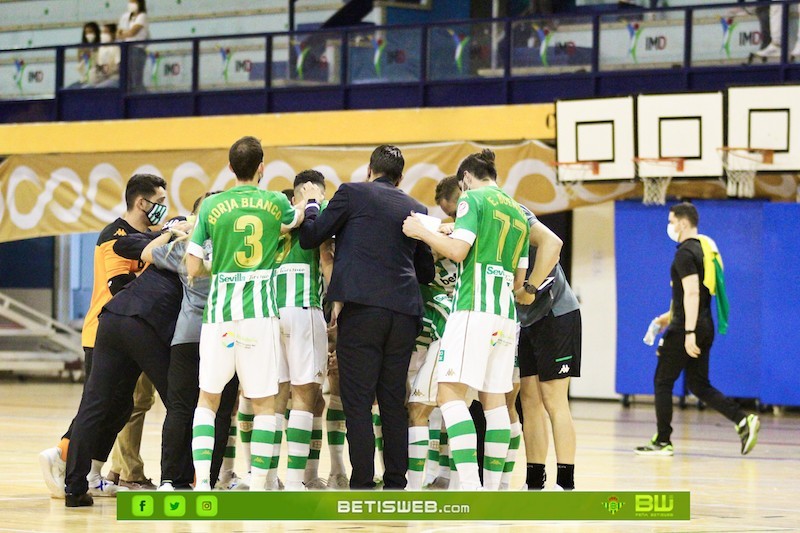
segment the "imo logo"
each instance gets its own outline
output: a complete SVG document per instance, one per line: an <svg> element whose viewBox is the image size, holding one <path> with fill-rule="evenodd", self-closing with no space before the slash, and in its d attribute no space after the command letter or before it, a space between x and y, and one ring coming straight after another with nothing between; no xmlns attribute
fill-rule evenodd
<svg viewBox="0 0 800 533"><path fill-rule="evenodd" d="M502 332L500 331L494 331L491 336L490 343L492 347L495 347L499 341L502 334Z"/></svg>
<svg viewBox="0 0 800 533"><path fill-rule="evenodd" d="M633 59L634 63L639 63L636 55L638 43L642 32L644 28L637 23L628 23L627 28L629 33L628 50L628 55Z"/></svg>
<svg viewBox="0 0 800 533"><path fill-rule="evenodd" d="M547 58L547 49L551 40L556 33L547 28L534 26L538 36L539 42L539 55L543 66L550 66Z"/></svg>
<svg viewBox="0 0 800 533"><path fill-rule="evenodd" d="M223 68L222 72L223 80L227 83L229 79L229 68L230 64L233 54L230 48L219 47L219 51L221 56Z"/></svg>
<svg viewBox="0 0 800 533"><path fill-rule="evenodd" d="M162 59L159 52L149 52L148 59L151 63L151 80L153 85L157 86L159 81L159 71Z"/></svg>
<svg viewBox="0 0 800 533"><path fill-rule="evenodd" d="M23 91L22 85L23 77L26 67L26 62L22 59L14 59L15 72L13 78L13 79L19 90L21 94Z"/></svg>
<svg viewBox="0 0 800 533"><path fill-rule="evenodd" d="M721 49L724 51L726 58L731 59L731 54L730 46L732 37L737 24L733 18L727 18L721 17L720 21L723 32Z"/></svg>
<svg viewBox="0 0 800 533"><path fill-rule="evenodd" d="M455 45L454 60L459 73L463 73L463 61L464 53L472 37L458 32L451 29L446 29L452 38Z"/></svg>
<svg viewBox="0 0 800 533"><path fill-rule="evenodd" d="M373 39L373 65L375 72L378 77L381 77L382 61L385 49L387 45L386 41L382 39Z"/></svg>
<svg viewBox="0 0 800 533"><path fill-rule="evenodd" d="M610 496L607 501L602 504L611 515L614 515L621 510L624 505L624 503L619 500L616 496Z"/></svg>

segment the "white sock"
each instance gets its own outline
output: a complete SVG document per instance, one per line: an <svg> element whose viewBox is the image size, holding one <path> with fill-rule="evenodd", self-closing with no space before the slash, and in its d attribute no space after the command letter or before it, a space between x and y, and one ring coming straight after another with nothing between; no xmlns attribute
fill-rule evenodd
<svg viewBox="0 0 800 533"><path fill-rule="evenodd" d="M214 428L216 415L213 411L207 408L197 407L194 412L192 445L193 459L196 476L196 486L210 486L210 471L215 438L214 437Z"/></svg>
<svg viewBox="0 0 800 533"><path fill-rule="evenodd" d="M251 400L240 395L239 400L238 417L238 427L242 449L242 455L249 472L251 460L251 441L252 435L254 414Z"/></svg>
<svg viewBox="0 0 800 533"><path fill-rule="evenodd" d="M429 441L425 467L425 473L423 486L427 485L433 482L439 473L440 447L440 442L441 424L442 422L440 409L438 407L433 409L429 417Z"/></svg>
<svg viewBox="0 0 800 533"><path fill-rule="evenodd" d="M475 427L468 409L464 401L456 400L447 403L440 407L447 429L449 442L450 456L459 475L459 489L464 490L478 490L481 486L477 460L477 437Z"/></svg>
<svg viewBox="0 0 800 533"><path fill-rule="evenodd" d="M345 475L344 454L344 443L346 435L346 424L341 400L339 396L332 396L330 398L328 409L326 416L326 424L328 447L330 454L331 468L330 475Z"/></svg>
<svg viewBox="0 0 800 533"><path fill-rule="evenodd" d="M314 416L312 424L312 428L308 459L305 470L304 480L305 484L319 477L319 459L322 446L322 416Z"/></svg>
<svg viewBox="0 0 800 533"><path fill-rule="evenodd" d="M510 440L510 421L507 407L504 405L484 412L486 421L486 433L484 450L485 450L483 470L483 482L485 490L499 490Z"/></svg>
<svg viewBox="0 0 800 533"><path fill-rule="evenodd" d="M253 425L253 432L251 444L252 457L251 460L251 480L250 491L261 491L265 490L267 475L272 459L271 454L274 447L276 424L274 415L255 415Z"/></svg>
<svg viewBox="0 0 800 533"><path fill-rule="evenodd" d="M269 488L275 486L277 482L279 462L284 427L285 429L285 417L283 413L279 414L275 413L274 417L275 423L273 448L271 457L272 459L267 474L267 487Z"/></svg>
<svg viewBox="0 0 800 533"><path fill-rule="evenodd" d="M508 490L510 486L512 476L515 465L516 456L521 442L522 427L521 423L518 421L511 424L510 429L510 441L502 478L500 486L502 490Z"/></svg>
<svg viewBox="0 0 800 533"><path fill-rule="evenodd" d="M310 449L310 442L313 423L313 413L293 409L290 414L286 431L286 438L288 454L287 465L286 486L287 490L302 490L306 466Z"/></svg>
<svg viewBox="0 0 800 533"><path fill-rule="evenodd" d="M90 487L99 485L98 481L102 478L102 469L105 464L105 462L93 459L92 458L91 468L87 478Z"/></svg>
<svg viewBox="0 0 800 533"><path fill-rule="evenodd" d="M421 490L424 476L424 471L426 456L428 449L428 426L415 426L409 428L409 435L408 439L409 445L409 453L408 451L409 462L407 474L408 484L407 488L410 490Z"/></svg>

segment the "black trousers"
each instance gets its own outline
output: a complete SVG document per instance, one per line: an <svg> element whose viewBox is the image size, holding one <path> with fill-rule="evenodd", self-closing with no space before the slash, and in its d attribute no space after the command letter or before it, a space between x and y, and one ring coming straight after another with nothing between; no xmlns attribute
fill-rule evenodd
<svg viewBox="0 0 800 533"><path fill-rule="evenodd" d="M193 414L198 402L199 390L199 343L186 343L172 346L169 364L167 396L165 403L167 411L162 430L161 481L171 481L175 487L188 487L194 480L194 469L191 450ZM238 394L238 380L235 375L224 389L215 421L215 441L211 469L211 480L217 480L227 444L231 416Z"/></svg>
<svg viewBox="0 0 800 533"><path fill-rule="evenodd" d="M710 350L713 343L714 333L712 327L697 328L697 345L702 350L698 358L692 358L686 353L684 345L685 337L683 331L668 329L664 335L662 344L658 350L659 357L655 377L655 402L658 432L657 442L670 442L672 430L671 423L673 412L673 403L672 394L674 383L685 368L687 386L696 397L722 414L732 422L737 423L746 415L737 403L712 386L709 379L709 364Z"/></svg>
<svg viewBox="0 0 800 533"><path fill-rule="evenodd" d="M167 380L170 350L149 324L137 317L120 316L105 311L100 318L93 356L92 372L85 386L79 409L73 424L66 473L66 492L76 494L87 493L88 487L86 477L90 470L92 458L106 461L117 435L130 417L133 407L133 392L140 373L144 372L152 382L162 398L168 397ZM109 425L109 430L104 432L104 425L110 415L115 423Z"/></svg>
<svg viewBox="0 0 800 533"><path fill-rule="evenodd" d="M395 312L382 308L346 303L338 318L337 354L339 369L341 397L346 420L350 460L353 468L350 481L350 489L374 489L374 437L371 414L371 408L376 397L379 406L383 428L385 472L383 477L385 489L405 489L408 463L408 417L405 404L407 374L411 356L420 327L420 318Z"/></svg>

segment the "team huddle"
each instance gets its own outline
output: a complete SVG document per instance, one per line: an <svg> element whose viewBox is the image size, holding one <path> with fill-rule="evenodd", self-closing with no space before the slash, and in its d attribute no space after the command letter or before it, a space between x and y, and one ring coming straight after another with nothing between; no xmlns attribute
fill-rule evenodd
<svg viewBox="0 0 800 533"><path fill-rule="evenodd" d="M48 489L70 507L93 505L92 496L112 496L127 487L101 474L116 436L130 417L137 378L143 373L152 382L168 409L163 429L160 490L308 490L362 488L384 484L386 489L509 490L523 433L527 463L525 490L543 490L550 419L558 461L557 488L574 490L575 434L567 400L569 377L580 375L580 312L558 261L562 241L498 186L493 154L489 149L463 159L456 174L438 183L435 201L455 221L449 224L410 210L394 226L394 235L411 249L424 314L408 319L417 332L412 353L405 353L407 433L403 454L397 454L398 418L385 407L380 387L371 415L373 430L369 443L357 428L365 413L351 389L353 340L343 338L345 325L353 325L360 303L325 294L332 283L360 284L359 272L344 272L349 228L342 206L349 189L340 191L326 203L324 175L309 169L295 176L294 188L281 192L258 188L264 165L260 141L246 136L232 146L228 157L237 185L227 191L207 193L195 203L192 216L170 220L159 233L129 224L115 239L112 251L137 269L106 279L95 338L86 343L92 362L78 413L59 447L41 453L40 461ZM166 211L163 179L136 175L126 191L127 221L144 213L148 226L160 225ZM372 154L366 187L396 187L404 164L399 148L383 145ZM357 450L383 450L386 428L387 470L368 485L356 480ZM325 426L331 469L326 479L318 473ZM344 438L349 439L353 478L349 480L344 458ZM250 471L238 477L232 469L238 452ZM285 475L278 476L283 439L286 443ZM398 455L406 466L402 481L395 476ZM327 407L321 389L326 377L331 391ZM334 215L339 217L331 229L320 230Z"/></svg>

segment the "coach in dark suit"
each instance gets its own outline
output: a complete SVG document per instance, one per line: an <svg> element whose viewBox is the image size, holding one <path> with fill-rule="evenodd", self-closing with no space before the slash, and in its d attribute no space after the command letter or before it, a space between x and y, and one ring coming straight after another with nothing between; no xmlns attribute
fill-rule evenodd
<svg viewBox="0 0 800 533"><path fill-rule="evenodd" d="M318 203L309 202L300 230L300 243L303 248L314 248L335 235L336 241L332 278L327 299L344 304L337 318L338 329L337 350L341 395L346 420L350 459L353 467L350 483L352 489L374 489L374 439L371 415L371 407L376 396L382 418L385 462L384 487L388 489L405 489L408 460L408 420L405 406L407 373L416 338L420 330L423 307L419 285L429 283L434 277L432 253L426 244L406 237L402 231L403 221L411 211L426 213L425 207L397 188L402 176L404 161L401 151L396 147L384 145L375 149L370 159L367 182L343 184L320 214ZM302 190L306 199L320 199L311 185Z"/></svg>

